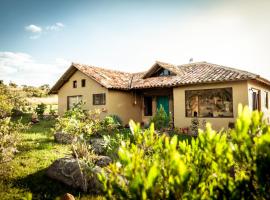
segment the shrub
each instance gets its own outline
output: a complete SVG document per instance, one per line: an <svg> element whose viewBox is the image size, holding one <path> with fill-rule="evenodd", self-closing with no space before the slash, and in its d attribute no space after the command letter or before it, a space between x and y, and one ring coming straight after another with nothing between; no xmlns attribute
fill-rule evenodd
<svg viewBox="0 0 270 200"><path fill-rule="evenodd" d="M55 131L60 131L78 136L81 136L86 139L94 135L101 136L105 134L112 133L116 132L120 126L121 125L117 122L115 117L109 116L105 117L102 121L100 118L100 110L94 110L87 112L83 110L83 103L81 102L76 105L71 109L66 112L63 117L59 117L57 120L55 127Z"/></svg>
<svg viewBox="0 0 270 200"><path fill-rule="evenodd" d="M10 116L13 114L16 115L20 114L23 112L25 112L28 105L29 104L23 96L15 90L13 90L9 89L6 85L2 84L0 84L0 103L1 101L0 108L0 118L2 118Z"/></svg>
<svg viewBox="0 0 270 200"><path fill-rule="evenodd" d="M38 104L35 110L35 111L39 117L43 117L45 111L47 106L45 105L47 104L41 103L39 104Z"/></svg>
<svg viewBox="0 0 270 200"><path fill-rule="evenodd" d="M27 126L23 125L20 121L18 122L12 122L11 123L10 118L3 118L5 119L0 119L0 163L8 161L12 159L14 154L17 150L17 146L20 141L20 138L19 133L27 128Z"/></svg>
<svg viewBox="0 0 270 200"><path fill-rule="evenodd" d="M80 136L84 138L87 138L94 134L98 133L102 128L101 125L100 115L100 111L98 110L94 110L87 113L87 112L83 110L83 103L81 102L77 104L72 108L64 113L63 117L58 117L55 126L55 131L60 131L65 133L72 134L76 136Z"/></svg>
<svg viewBox="0 0 270 200"><path fill-rule="evenodd" d="M156 113L152 119L151 118L151 123L154 123L156 129L160 130L161 129L169 127L171 119L171 117L167 115L167 114L164 109L162 105L160 108L158 108Z"/></svg>
<svg viewBox="0 0 270 200"><path fill-rule="evenodd" d="M120 126L124 125L123 124L123 122L121 118L117 115L110 115L110 117L112 117L114 121L114 123L119 125Z"/></svg>
<svg viewBox="0 0 270 200"><path fill-rule="evenodd" d="M270 160L270 128L262 119L262 114L258 112L251 113L247 107L243 109L239 105L239 118L237 119L235 129L229 132L217 132L211 129L211 125L207 123L205 131L200 130L197 138L193 138L190 143L186 140L182 141L178 141L177 136L170 138L165 135L159 136L154 130L153 123L148 130L143 131L133 122L130 123L133 139L129 139L121 143L118 153L119 159L108 168L109 173L107 177L103 174L99 176L104 185L104 190L108 198L113 199L225 199L269 199L270 185L270 174L269 170Z"/></svg>

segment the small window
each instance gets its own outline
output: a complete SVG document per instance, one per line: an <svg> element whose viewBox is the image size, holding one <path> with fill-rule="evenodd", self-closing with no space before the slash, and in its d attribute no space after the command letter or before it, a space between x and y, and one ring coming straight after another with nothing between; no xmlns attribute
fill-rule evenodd
<svg viewBox="0 0 270 200"><path fill-rule="evenodd" d="M83 79L81 81L81 87L85 87L86 85L86 81L87 80Z"/></svg>
<svg viewBox="0 0 270 200"><path fill-rule="evenodd" d="M76 96L68 96L67 99L67 108L68 110L73 108L74 106L75 105L81 102L82 100L82 96L80 95Z"/></svg>
<svg viewBox="0 0 270 200"><path fill-rule="evenodd" d="M145 96L144 99L144 116L152 116L152 97L150 96Z"/></svg>
<svg viewBox="0 0 270 200"><path fill-rule="evenodd" d="M264 107L267 109L269 108L269 101L268 96L268 92L264 91L263 94Z"/></svg>
<svg viewBox="0 0 270 200"><path fill-rule="evenodd" d="M161 71L159 75L160 76L167 76L171 75L169 70L165 69Z"/></svg>
<svg viewBox="0 0 270 200"><path fill-rule="evenodd" d="M106 103L106 94L105 93L101 93L99 94L93 94L93 105L105 105Z"/></svg>
<svg viewBox="0 0 270 200"><path fill-rule="evenodd" d="M77 80L73 81L73 88L77 88L77 81L75 81Z"/></svg>
<svg viewBox="0 0 270 200"><path fill-rule="evenodd" d="M251 100L252 110L259 110L260 112L261 108L261 101L260 94L260 90L259 90L252 88L251 90L250 88L251 94Z"/></svg>

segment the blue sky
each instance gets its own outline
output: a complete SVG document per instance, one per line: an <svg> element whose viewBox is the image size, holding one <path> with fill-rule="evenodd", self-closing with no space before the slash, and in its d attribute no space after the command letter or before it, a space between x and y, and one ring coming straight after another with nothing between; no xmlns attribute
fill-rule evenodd
<svg viewBox="0 0 270 200"><path fill-rule="evenodd" d="M221 1L205 0L169 1L149 0L127 1L101 0L95 1L87 0L0 0L0 78L6 82L13 81L19 84L39 85L47 83L52 85L69 66L72 61L126 71L136 72L146 70L157 60L177 64L187 63L191 57L196 61L207 61L239 68L260 74L270 80L270 41L269 37L270 33L270 2L266 0L251 1L247 0L227 0Z"/></svg>

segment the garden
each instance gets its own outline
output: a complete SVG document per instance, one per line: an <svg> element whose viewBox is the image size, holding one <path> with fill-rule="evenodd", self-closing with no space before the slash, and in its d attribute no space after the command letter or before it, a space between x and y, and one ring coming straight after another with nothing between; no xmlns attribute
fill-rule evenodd
<svg viewBox="0 0 270 200"><path fill-rule="evenodd" d="M1 140L0 145L0 199L60 199L68 192L77 199L235 199L270 199L270 127L263 119L263 114L257 111L252 112L246 107L239 105L238 116L234 129L216 131L212 129L210 124L204 124L202 129L198 128L199 121L197 119L192 122L192 134L184 134L172 127L170 120L162 108L157 113L148 127L141 127L136 122L130 121L129 127L124 127L120 118L115 115L100 118L100 111L96 110L89 112L82 109L82 102L76 105L61 117L56 117L55 113L43 116L47 105L38 105L34 110L34 114L25 114L22 98L15 97L5 86L1 84L0 127Z"/></svg>

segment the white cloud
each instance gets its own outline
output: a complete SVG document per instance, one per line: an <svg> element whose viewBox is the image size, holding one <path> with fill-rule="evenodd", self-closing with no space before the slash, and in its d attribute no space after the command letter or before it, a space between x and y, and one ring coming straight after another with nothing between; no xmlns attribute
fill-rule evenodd
<svg viewBox="0 0 270 200"><path fill-rule="evenodd" d="M27 26L26 25L25 30L33 33L41 33L42 32L42 28L39 26L32 24Z"/></svg>
<svg viewBox="0 0 270 200"><path fill-rule="evenodd" d="M43 28L40 26L38 26L33 24L26 26L25 25L25 30L32 33L32 34L29 38L33 40L39 39L40 38L42 34L55 31L59 31L63 29L66 26L63 23L59 22L56 23L52 25L44 27L46 31L44 32Z"/></svg>
<svg viewBox="0 0 270 200"><path fill-rule="evenodd" d="M46 30L51 31L59 31L63 29L64 28L64 24L60 22L58 22L50 26L48 26L47 25Z"/></svg>
<svg viewBox="0 0 270 200"><path fill-rule="evenodd" d="M18 84L36 85L36 86L49 83L51 85L55 83L55 82L66 69L70 66L70 62L62 58L58 58L53 61L54 62L46 63L39 62L29 55L30 54L11 52L0 52L0 80L4 80L7 84L8 82L12 81Z"/></svg>

